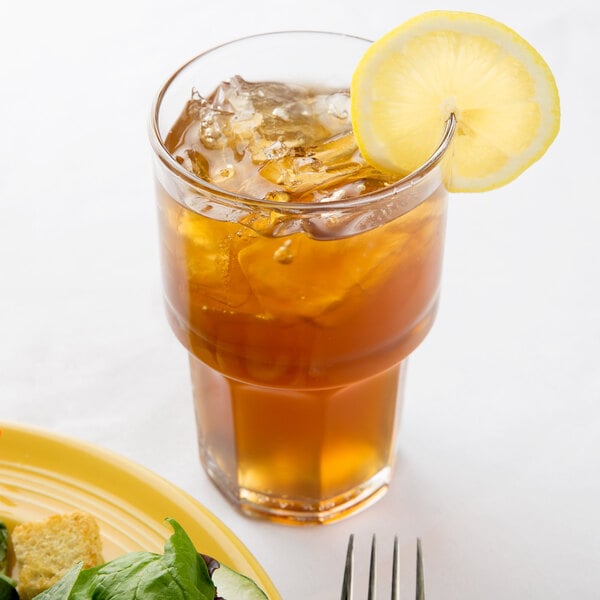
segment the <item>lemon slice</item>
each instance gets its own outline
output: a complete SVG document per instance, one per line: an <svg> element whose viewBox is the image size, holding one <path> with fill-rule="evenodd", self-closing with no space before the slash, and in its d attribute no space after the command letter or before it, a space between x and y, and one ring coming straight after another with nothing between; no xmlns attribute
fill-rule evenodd
<svg viewBox="0 0 600 600"><path fill-rule="evenodd" d="M490 18L472 13L432 11L413 18L372 44L358 64L351 85L351 116L358 147L366 160L381 170L399 174L407 174L422 165L436 149L442 137L446 120L453 112L457 120L457 128L442 164L444 180L449 191L472 192L497 188L511 181L542 156L558 133L560 122L560 105L557 87L551 71L543 59L533 47L510 28Z"/></svg>

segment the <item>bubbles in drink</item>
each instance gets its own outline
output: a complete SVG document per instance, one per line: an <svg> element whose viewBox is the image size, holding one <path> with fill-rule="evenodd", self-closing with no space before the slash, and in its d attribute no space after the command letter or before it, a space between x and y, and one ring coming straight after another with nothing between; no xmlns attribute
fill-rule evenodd
<svg viewBox="0 0 600 600"><path fill-rule="evenodd" d="M291 239L286 239L277 249L274 253L273 258L277 261L282 264L290 264L293 259L293 253L291 250Z"/></svg>

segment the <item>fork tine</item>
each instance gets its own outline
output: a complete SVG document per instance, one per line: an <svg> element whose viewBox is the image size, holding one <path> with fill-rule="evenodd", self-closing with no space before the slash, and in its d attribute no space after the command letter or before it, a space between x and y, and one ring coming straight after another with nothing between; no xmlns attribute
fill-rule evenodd
<svg viewBox="0 0 600 600"><path fill-rule="evenodd" d="M353 571L354 549L354 534L350 534L348 542L342 589L341 600L352 600L353 594ZM394 538L392 562L391 595L391 600L400 600L399 543L397 534ZM417 545L416 576L416 600L425 600L425 592L422 548L421 539L417 538ZM372 535L371 547L368 582L368 600L375 600L376 596L376 534Z"/></svg>
<svg viewBox="0 0 600 600"><path fill-rule="evenodd" d="M341 600L352 600L352 567L353 557L354 533L349 536L344 573Z"/></svg>
<svg viewBox="0 0 600 600"><path fill-rule="evenodd" d="M399 600L399 566L398 543L398 536L394 536L393 556L392 575L392 579L391 600Z"/></svg>
<svg viewBox="0 0 600 600"><path fill-rule="evenodd" d="M421 540L417 538L417 547L416 588L416 600L425 600L424 578L423 567L423 560L422 553Z"/></svg>
<svg viewBox="0 0 600 600"><path fill-rule="evenodd" d="M371 549L370 560L369 577L368 590L368 600L375 600L376 571L376 538L375 533L372 537Z"/></svg>

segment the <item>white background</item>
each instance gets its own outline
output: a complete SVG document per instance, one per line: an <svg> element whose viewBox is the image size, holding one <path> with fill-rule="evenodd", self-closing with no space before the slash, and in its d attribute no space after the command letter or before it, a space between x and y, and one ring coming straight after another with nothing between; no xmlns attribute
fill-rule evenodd
<svg viewBox="0 0 600 600"><path fill-rule="evenodd" d="M388 587L385 555L395 532L400 536L404 600L412 598L415 538L423 538L428 600L589 599L600 598L600 314L598 238L600 215L598 185L600 10L595 0L413 2L338 0L95 1L2 2L0 17L0 419L43 427L112 449L154 470L197 498L238 534L266 569L286 600L339 598L346 538L355 531L361 555L366 553L372 531L381 541L382 588ZM390 493L374 507L341 523L315 528L292 528L250 520L237 514L210 484L198 465L186 356L167 326L162 306L155 213L146 125L151 100L160 83L181 63L209 47L243 35L271 30L303 28L340 31L375 39L410 16L431 8L469 10L493 16L516 29L541 52L555 73L562 97L562 131L547 155L514 183L493 193L451 197L441 307L433 332L411 358L399 461Z"/></svg>

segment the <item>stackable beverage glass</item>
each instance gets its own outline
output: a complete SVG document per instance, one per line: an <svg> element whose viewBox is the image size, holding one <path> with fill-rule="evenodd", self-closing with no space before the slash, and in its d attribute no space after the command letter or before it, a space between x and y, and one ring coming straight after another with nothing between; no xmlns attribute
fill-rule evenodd
<svg viewBox="0 0 600 600"><path fill-rule="evenodd" d="M353 70L370 43L364 39L332 33L286 32L254 36L226 44L198 56L179 69L160 90L153 107L150 129L153 149L166 311L173 331L189 354L201 463L220 490L244 513L290 523L320 523L336 520L372 503L386 491L392 474L407 358L431 328L437 307L443 251L447 196L438 165L452 132L447 128L436 152L423 167L400 180L347 198L330 197L310 202L253 194L242 172L239 189L221 187L202 158L199 169L189 169L173 150L189 130L189 99L196 98L199 107L220 83L238 75L247 81L300 84L332 92L331 105L323 105L324 120L340 109L339 90L348 90ZM277 123L294 124L280 109L269 144L278 144ZM222 164L220 174L227 179L235 169L253 169L252 165ZM304 149L294 155L310 158L312 150Z"/></svg>

